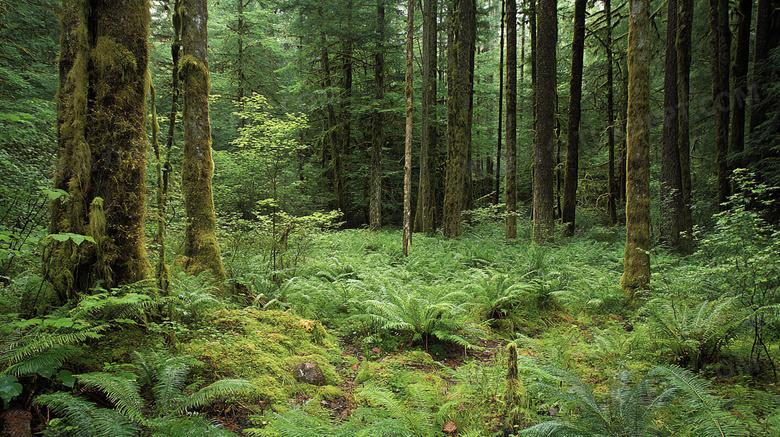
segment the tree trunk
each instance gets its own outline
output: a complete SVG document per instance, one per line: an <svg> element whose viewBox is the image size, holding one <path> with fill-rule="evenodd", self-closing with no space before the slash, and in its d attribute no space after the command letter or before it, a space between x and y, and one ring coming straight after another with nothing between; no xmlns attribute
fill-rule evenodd
<svg viewBox="0 0 780 437"><path fill-rule="evenodd" d="M769 61L770 47L770 38L772 34L772 28L773 0L758 0L756 14L757 14L754 49L754 77L753 81L758 101L753 102L751 110L749 127L751 135L759 143L766 144L766 140L760 139L760 135L755 135L757 128L768 119L767 113L773 108L768 103L768 94L772 71L772 65ZM776 33L779 29L774 29Z"/></svg>
<svg viewBox="0 0 780 437"><path fill-rule="evenodd" d="M576 209L576 193L578 185L578 173L579 145L581 110L582 83L585 28L586 0L575 0L574 27L572 45L571 78L570 83L570 97L568 115L566 167L564 185L562 221L565 227L565 234L569 236L573 235L575 223Z"/></svg>
<svg viewBox="0 0 780 437"><path fill-rule="evenodd" d="M408 256L412 238L411 225L411 174L413 119L413 112L414 108L413 103L413 72L414 22L414 0L409 0L407 8L406 47L406 82L405 86L406 106L406 119L404 173L403 229L403 252L405 256Z"/></svg>
<svg viewBox="0 0 780 437"><path fill-rule="evenodd" d="M61 302L77 298L100 279L106 288L138 281L147 277L150 269L145 250L144 229L146 196L145 175L147 139L145 130L148 51L147 43L150 23L149 3L145 0L131 0L123 2L86 2L78 0L64 0L62 9L61 24L60 85L57 96L58 161L54 187L69 192L70 201L54 200L51 211L50 234L74 234L90 236L96 243L77 241L72 238L62 241L53 240L44 255L46 277L52 284Z"/></svg>
<svg viewBox="0 0 780 437"><path fill-rule="evenodd" d="M728 200L730 193L729 172L727 159L728 155L728 125L729 103L729 53L731 35L728 26L728 0L709 0L710 47L712 78L711 90L713 103L716 151L718 190L718 209L721 210L723 206Z"/></svg>
<svg viewBox="0 0 780 437"><path fill-rule="evenodd" d="M351 108L353 81L353 40L350 34L353 24L353 0L348 0L346 9L348 16L346 22L347 31L343 37L341 57L342 83L343 94L341 100L341 109L340 113L341 125L341 137L338 142L338 146L333 155L335 189L339 208L348 222L352 222L346 184L346 176L348 172L345 168L345 159L349 154L351 146Z"/></svg>
<svg viewBox="0 0 780 437"><path fill-rule="evenodd" d="M500 195L501 151L503 127L502 125L503 119L503 102L504 80L504 35L506 11L505 10L507 0L501 0L501 9L500 32L499 42L500 48L500 54L499 69L498 73L499 77L498 121L497 134L497 153L496 151L497 162L495 170L495 183L494 204L498 205L500 199ZM509 224L507 220L507 233ZM507 199L507 205L510 203ZM506 64L509 65L508 59Z"/></svg>
<svg viewBox="0 0 780 437"><path fill-rule="evenodd" d="M517 13L516 0L506 0L507 55L506 110L506 180L505 185L506 195L506 207L507 213L505 231L505 238L510 239L516 238L517 230L516 216L517 204L517 181L516 158L517 124L517 30L516 19Z"/></svg>
<svg viewBox="0 0 780 437"><path fill-rule="evenodd" d="M435 155L437 144L436 122L437 70L437 0L425 0L423 8L423 19L422 100L422 127L419 192L414 224L414 232L435 233L435 187L434 183Z"/></svg>
<svg viewBox="0 0 780 437"><path fill-rule="evenodd" d="M180 74L183 80L183 118L184 144L182 172L182 188L187 219L184 252L186 259L185 266L190 273L198 273L205 270L210 270L215 280L222 281L227 277L222 263L220 249L215 233L216 224L212 188L212 179L214 170L212 157L208 99L210 88L208 64L208 37L206 24L208 19L208 5L206 0L183 0L181 13L182 27L181 39L184 56L181 61Z"/></svg>
<svg viewBox="0 0 780 437"><path fill-rule="evenodd" d="M377 18L378 36L374 70L376 104L380 105L380 109L374 109L372 116L373 123L371 157L371 176L370 213L369 221L371 230L376 231L380 230L382 226L382 149L384 141L383 128L383 116L380 110L383 106L384 94L384 47L383 49L385 30L385 0L377 0Z"/></svg>
<svg viewBox="0 0 780 437"><path fill-rule="evenodd" d="M684 202L680 158L680 149L678 145L679 119L678 90L677 33L678 0L668 0L667 7L667 19L666 46L664 70L664 120L662 136L660 194L661 209L660 226L661 238L675 248L679 248L680 240L680 233L684 230L683 215L683 208Z"/></svg>
<svg viewBox="0 0 780 437"><path fill-rule="evenodd" d="M608 166L608 211L610 219L610 224L613 226L617 224L617 212L616 208L617 188L617 183L614 170L615 166L615 145L614 126L615 122L614 115L614 95L613 72L612 31L612 23L611 0L604 0L607 28L607 34L605 39L607 64L607 114L608 122L607 133L609 161Z"/></svg>
<svg viewBox="0 0 780 437"><path fill-rule="evenodd" d="M443 235L451 238L461 235L461 212L464 200L466 164L470 141L471 81L470 75L475 41L472 37L471 27L474 23L475 7L474 0L453 0L451 15L451 39L448 47L450 92L448 100L448 159L443 210Z"/></svg>
<svg viewBox="0 0 780 437"><path fill-rule="evenodd" d="M692 188L691 183L690 152L690 121L689 117L690 91L691 43L693 22L694 0L679 0L680 6L678 18L676 45L677 53L678 111L678 144L679 150L681 183L683 199L682 207L680 211L682 228L678 231L683 233L679 240L679 249L684 253L690 253L692 249L692 239L693 225L691 211Z"/></svg>
<svg viewBox="0 0 780 437"><path fill-rule="evenodd" d="M533 240L538 243L550 240L554 230L554 178L556 137L555 132L555 106L556 86L557 4L557 0L538 0L538 33L535 49L536 53L537 86L535 92L537 115L537 124L534 159L533 202L534 229Z"/></svg>
<svg viewBox="0 0 780 437"><path fill-rule="evenodd" d="M646 288L650 279L649 240L650 199L649 174L650 165L649 140L650 111L649 104L649 75L650 37L649 2L642 0L629 0L628 70L629 74L627 128L627 181L626 228L627 236L625 252L624 271L621 280L621 287L629 304L635 303L639 298L638 291Z"/></svg>
<svg viewBox="0 0 780 437"><path fill-rule="evenodd" d="M737 12L738 19L736 45L732 72L734 80L731 121L731 135L729 147L729 154L732 162L731 169L744 167L746 164L741 155L744 150L745 126L745 107L747 103L747 78L749 58L750 32L752 8L752 0L739 0Z"/></svg>

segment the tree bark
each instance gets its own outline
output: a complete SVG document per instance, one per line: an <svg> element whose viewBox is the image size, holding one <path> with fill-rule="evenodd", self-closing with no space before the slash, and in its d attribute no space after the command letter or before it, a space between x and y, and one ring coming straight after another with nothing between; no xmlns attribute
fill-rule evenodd
<svg viewBox="0 0 780 437"><path fill-rule="evenodd" d="M435 233L435 192L434 175L437 140L436 122L437 70L437 0L425 0L423 8L423 20L422 99L422 128L420 167L420 176L417 207L415 216L414 231L431 234Z"/></svg>
<svg viewBox="0 0 780 437"><path fill-rule="evenodd" d="M494 204L498 205L500 197L500 184L501 162L501 148L503 137L503 130L502 121L503 114L504 70L504 32L506 20L506 4L507 0L501 0L501 9L500 32L499 43L500 49L499 72L498 70L499 80L498 118L497 137L497 150L496 155L497 161L495 171L495 185ZM509 65L508 60L506 65Z"/></svg>
<svg viewBox="0 0 780 437"><path fill-rule="evenodd" d="M681 227L678 231L683 233L679 239L678 249L684 253L690 253L692 249L692 242L693 224L691 210L692 187L691 182L690 147L690 120L689 116L690 94L690 78L692 34L694 5L693 0L679 0L680 6L679 10L676 42L677 56L677 83L679 112L678 119L679 126L678 133L678 141L681 183L683 201L679 212L681 216Z"/></svg>
<svg viewBox="0 0 780 437"><path fill-rule="evenodd" d="M536 54L537 86L535 92L537 115L537 124L534 159L533 204L534 227L533 240L538 243L550 240L554 230L554 187L555 149L556 137L554 129L555 122L556 70L557 20L557 0L538 0L538 32L535 50Z"/></svg>
<svg viewBox="0 0 780 437"><path fill-rule="evenodd" d="M736 45L732 70L734 82L732 97L732 107L729 152L732 164L730 170L743 167L746 165L741 155L744 150L745 128L745 107L747 103L747 78L749 58L750 33L752 9L752 0L739 0L737 11L738 19Z"/></svg>
<svg viewBox="0 0 780 437"><path fill-rule="evenodd" d="M615 143L614 126L615 122L614 113L614 94L613 71L612 32L612 19L611 0L604 0L604 4L606 17L607 33L605 38L607 65L607 116L608 122L607 133L609 161L608 166L608 211L610 219L610 224L613 226L617 224L617 220L616 199L618 195L617 190L617 182L615 179Z"/></svg>
<svg viewBox="0 0 780 437"><path fill-rule="evenodd" d="M377 0L377 25L378 31L377 50L374 56L375 60L374 71L376 104L380 105L380 109L374 109L372 116L373 125L372 130L371 169L371 184L369 225L371 230L376 231L380 230L382 226L382 149L384 141L383 128L383 118L381 109L384 98L384 50L383 46L385 34L385 0Z"/></svg>
<svg viewBox="0 0 780 437"><path fill-rule="evenodd" d="M731 35L728 26L728 0L709 0L710 48L712 79L711 91L713 104L718 188L718 209L721 210L730 196L729 172L727 159L728 155L729 78L729 53Z"/></svg>
<svg viewBox="0 0 780 437"><path fill-rule="evenodd" d="M516 166L517 118L517 30L516 19L517 13L516 0L506 0L507 60L506 103L507 107L506 116L506 180L505 185L506 195L506 207L507 213L505 229L505 238L510 239L516 238L517 230L516 212L517 208L517 173Z"/></svg>
<svg viewBox="0 0 780 437"><path fill-rule="evenodd" d="M406 82L405 86L406 106L406 119L404 173L404 191L403 214L403 252L405 256L408 256L412 238L411 225L411 174L413 119L413 112L414 108L413 103L413 57L414 35L414 4L415 0L408 0L407 13L408 13L406 31Z"/></svg>
<svg viewBox="0 0 780 437"><path fill-rule="evenodd" d="M52 283L60 302L77 298L100 279L106 288L138 281L147 277L150 271L145 248L144 223L146 208L146 104L148 52L147 44L150 20L149 3L145 0L131 0L123 2L88 2L81 0L64 0L62 9L61 24L60 85L57 96L58 163L53 186L68 192L71 198L67 203L59 199L52 203L50 233L87 235L96 242L79 242L71 238L61 242L54 240L44 254L46 279Z"/></svg>
<svg viewBox="0 0 780 437"><path fill-rule="evenodd" d="M625 252L624 271L621 280L621 287L630 305L639 299L638 291L646 288L650 281L649 236L650 225L649 158L649 127L650 123L649 92L650 34L649 2L642 0L629 0L628 71L629 71L627 133L627 183L626 228L627 236Z"/></svg>
<svg viewBox="0 0 780 437"><path fill-rule="evenodd" d="M565 227L565 234L569 236L573 235L575 225L576 207L576 193L578 185L579 151L579 145L581 110L582 82L585 28L586 0L576 0L575 3L571 69L570 94L568 113L567 142L567 150L562 213L562 222Z"/></svg>
<svg viewBox="0 0 780 437"><path fill-rule="evenodd" d="M184 197L187 220L184 251L186 269L191 273L198 273L208 269L217 281L222 281L227 277L222 263L220 249L215 233L216 224L212 188L212 181L214 166L212 156L208 98L210 89L208 62L208 36L206 23L208 22L208 4L206 0L182 0L182 47L184 55L181 61L180 72L183 82L183 119L184 145L182 171L182 189Z"/></svg>

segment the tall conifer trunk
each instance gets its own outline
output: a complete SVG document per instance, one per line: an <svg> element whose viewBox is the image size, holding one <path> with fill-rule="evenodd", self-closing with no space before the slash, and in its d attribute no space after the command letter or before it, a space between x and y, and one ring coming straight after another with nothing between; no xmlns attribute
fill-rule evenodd
<svg viewBox="0 0 780 437"><path fill-rule="evenodd" d="M728 61L729 57L728 50L730 38L730 33L728 29L728 10L728 0L709 0L710 48L712 79L711 91L713 104L718 188L718 210L722 209L722 205L727 202L730 194L729 173L727 161L728 153L728 123L729 93L728 88L729 76ZM727 53L721 53L723 49Z"/></svg>
<svg viewBox="0 0 780 437"><path fill-rule="evenodd" d="M434 172L435 168L437 143L436 117L437 75L437 0L425 0L423 7L423 19L422 96L422 128L419 191L414 223L414 232L435 233L435 191Z"/></svg>
<svg viewBox="0 0 780 437"><path fill-rule="evenodd" d="M612 32L612 19L611 0L604 0L607 29L607 33L605 38L607 65L607 121L608 125L607 129L608 151L608 211L611 225L617 225L617 218L616 199L618 195L617 190L617 182L615 179L615 143L614 126L615 122L614 113L614 94L613 71Z"/></svg>
<svg viewBox="0 0 780 437"><path fill-rule="evenodd" d="M385 0L377 0L377 25L378 31L377 50L375 54L374 76L375 84L375 95L380 108L373 111L372 118L373 123L371 155L371 184L369 225L371 230L380 230L382 225L382 149L384 141L383 128L383 116L380 110L383 106L384 94L384 51L383 47L385 31Z"/></svg>
<svg viewBox="0 0 780 437"><path fill-rule="evenodd" d="M536 56L536 88L535 93L537 116L534 161L533 194L533 207L534 225L533 240L538 243L548 241L552 236L554 229L554 191L555 145L556 141L555 128L555 116L556 86L557 4L557 0L538 0L538 34L535 48Z"/></svg>
<svg viewBox="0 0 780 437"><path fill-rule="evenodd" d="M413 103L413 58L414 36L414 0L409 0L407 8L406 44L405 89L406 104L405 137L404 170L404 190L403 213L403 254L408 257L410 245L412 241L411 222L411 175L413 120L413 112L414 108Z"/></svg>
<svg viewBox="0 0 780 437"><path fill-rule="evenodd" d="M678 125L678 141L681 182L683 201L680 212L682 225L679 231L683 233L680 237L678 249L685 253L689 253L692 249L692 240L693 224L690 205L692 196L690 152L690 120L689 116L690 94L691 43L693 22L694 0L679 0L678 26L676 39L677 59L677 85L679 110Z"/></svg>
<svg viewBox="0 0 780 437"><path fill-rule="evenodd" d="M579 151L579 146L581 110L582 83L585 28L586 0L575 0L574 27L572 45L571 76L570 85L570 97L568 113L567 150L562 215L562 222L565 227L565 234L571 236L574 231L576 211L576 193L578 185Z"/></svg>
<svg viewBox="0 0 780 437"><path fill-rule="evenodd" d="M645 0L629 0L628 71L629 77L628 90L627 145L626 229L627 235L623 275L621 279L621 287L628 303L634 303L638 298L638 291L646 288L650 280L649 242L650 218L650 180L649 127L650 123L649 90L650 36L649 3Z"/></svg>
<svg viewBox="0 0 780 437"><path fill-rule="evenodd" d="M516 144L517 140L517 27L516 19L517 13L516 0L506 0L507 56L506 109L506 181L505 185L506 195L506 207L507 213L505 229L505 237L509 239L516 239L517 229L516 219L517 197Z"/></svg>
<svg viewBox="0 0 780 437"><path fill-rule="evenodd" d="M220 249L215 233L216 224L212 188L212 181L214 166L212 156L208 98L210 89L208 62L208 35L207 31L208 13L208 0L182 0L181 18L182 22L182 47L184 56L181 60L180 72L183 82L183 118L184 144L182 174L182 189L184 197L187 221L184 252L187 270L193 273L209 270L217 281L222 281L227 277L222 263Z"/></svg>
<svg viewBox="0 0 780 437"><path fill-rule="evenodd" d="M753 0L739 0L737 11L737 34L732 71L734 83L732 97L732 106L729 153L732 164L731 169L742 167L746 165L741 156L744 150L745 130L745 115L748 96L747 89L747 77L749 60L750 32Z"/></svg>
<svg viewBox="0 0 780 437"><path fill-rule="evenodd" d="M148 276L150 268L146 255L144 229L146 194L145 177L147 139L145 131L148 51L147 45L150 17L148 0L132 0L121 2L89 2L81 0L64 0L62 9L61 24L60 85L57 96L58 161L54 187L69 192L70 201L55 200L52 204L50 234L76 234L90 236L96 242L78 242L70 237L62 242L54 240L45 253L47 279L51 282L61 302L78 297L100 279L105 288L135 282Z"/></svg>
<svg viewBox="0 0 780 437"><path fill-rule="evenodd" d="M493 203L496 205L499 203L500 195L499 191L500 187L501 150L503 129L502 120L503 113L504 73L504 37L506 9L506 4L507 0L501 0L500 34L499 37L500 52L499 63L499 85L498 114L496 161L495 176L495 190ZM509 65L508 60L506 65Z"/></svg>

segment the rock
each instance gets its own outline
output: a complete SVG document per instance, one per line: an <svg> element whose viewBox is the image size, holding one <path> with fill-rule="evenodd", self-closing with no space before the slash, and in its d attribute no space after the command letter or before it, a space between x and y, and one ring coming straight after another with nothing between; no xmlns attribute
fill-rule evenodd
<svg viewBox="0 0 780 437"><path fill-rule="evenodd" d="M293 375L296 380L308 383L309 384L319 386L323 386L327 384L325 376L323 372L317 364L311 361L298 364L293 371Z"/></svg>

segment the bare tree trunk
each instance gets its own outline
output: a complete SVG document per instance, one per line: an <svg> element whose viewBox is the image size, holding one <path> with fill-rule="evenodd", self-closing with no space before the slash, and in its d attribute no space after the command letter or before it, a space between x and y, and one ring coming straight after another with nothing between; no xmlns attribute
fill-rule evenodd
<svg viewBox="0 0 780 437"><path fill-rule="evenodd" d="M720 50L729 50L731 36L728 27L728 0L709 0L710 47L712 78L711 90L715 123L716 152L718 191L718 199L719 211L728 200L730 193L729 173L727 160L728 154L729 74L729 53L722 54Z"/></svg>
<svg viewBox="0 0 780 437"><path fill-rule="evenodd" d="M516 238L517 230L516 216L517 204L517 171L516 166L517 118L517 49L516 0L506 0L507 56L507 63L506 102L507 106L506 117L506 180L505 184L506 196L506 207L507 213L505 231L505 238L510 239Z"/></svg>
<svg viewBox="0 0 780 437"><path fill-rule="evenodd" d="M731 169L743 167L746 165L741 155L744 150L745 128L745 107L747 103L747 78L749 59L750 33L752 10L752 0L739 0L737 11L738 22L737 29L737 38L732 72L734 81L731 126L731 135L729 147L729 153L732 163Z"/></svg>
<svg viewBox="0 0 780 437"><path fill-rule="evenodd" d="M497 164L495 170L495 187L494 204L498 205L500 197L500 179L502 132L504 77L504 39L505 17L506 16L505 9L507 0L501 0L500 38L499 39L500 50L499 75L498 123L497 132ZM509 65L508 59L506 64ZM509 226L509 221L506 225Z"/></svg>
<svg viewBox="0 0 780 437"><path fill-rule="evenodd" d="M562 222L565 227L565 234L569 236L573 235L575 225L576 207L576 193L578 185L578 169L581 108L583 63L585 32L586 0L575 0L574 27L572 45L571 78L570 83L570 97L568 115L566 167L565 174L562 216Z"/></svg>
<svg viewBox="0 0 780 437"><path fill-rule="evenodd" d="M406 122L405 145L404 174L403 245L403 252L405 256L408 256L412 238L411 225L411 157L413 124L413 78L414 14L414 4L415 0L409 0L407 8L406 47L406 82L405 86L406 104Z"/></svg>
<svg viewBox="0 0 780 437"><path fill-rule="evenodd" d="M382 224L382 149L384 141L383 128L383 118L382 113L379 109L375 109L372 115L373 123L371 157L371 176L370 213L369 221L371 230L376 231L381 229ZM374 73L377 104L383 106L384 94L384 47L383 49L385 30L385 11L384 0L377 0L377 23L378 31L377 50L375 54L375 60Z"/></svg>
<svg viewBox="0 0 780 437"><path fill-rule="evenodd" d="M677 56L677 70L679 117L678 141L680 164L680 170L683 201L682 207L680 211L682 228L678 231L684 233L680 238L679 249L684 253L690 253L692 249L692 242L693 224L691 210L692 193L690 159L690 122L689 118L690 88L691 45L694 5L694 0L679 0L680 4L676 42Z"/></svg>
<svg viewBox="0 0 780 437"><path fill-rule="evenodd" d="M533 240L538 243L551 240L554 229L554 187L555 149L556 137L554 128L555 124L556 67L557 23L557 0L538 0L538 33L535 49L536 53L537 86L535 92L537 115L537 126L534 159L533 204L534 227Z"/></svg>

